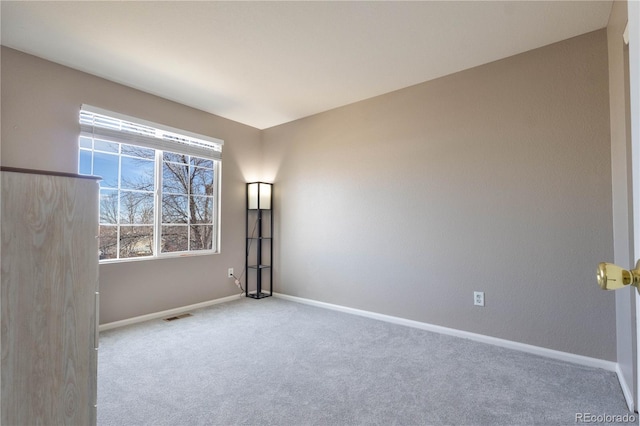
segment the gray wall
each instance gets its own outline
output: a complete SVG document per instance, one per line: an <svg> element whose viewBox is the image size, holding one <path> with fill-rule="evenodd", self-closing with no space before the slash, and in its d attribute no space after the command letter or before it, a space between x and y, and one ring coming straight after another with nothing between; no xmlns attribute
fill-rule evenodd
<svg viewBox="0 0 640 426"><path fill-rule="evenodd" d="M226 276L228 266L240 272L244 264L244 201L245 181L259 177L261 143L259 130L212 115L10 49L2 47L1 75L2 149L2 165L7 166L70 172L77 172L78 112L81 104L85 103L125 114L214 137L224 139L222 175L221 254L136 262L106 264L100 265L101 309L101 324L235 294L239 291Z"/></svg>
<svg viewBox="0 0 640 426"><path fill-rule="evenodd" d="M598 290L594 276L596 262L613 260L607 48L605 29L446 77L263 131L249 127L2 47L2 165L65 171L76 171L79 104L86 103L224 139L221 255L101 265L102 323L231 295L237 291L226 277L226 267L242 268L244 232L244 182L258 178L276 181L277 235L276 291L608 360L616 360L615 295ZM472 291L486 291L486 308L472 307Z"/></svg>
<svg viewBox="0 0 640 426"><path fill-rule="evenodd" d="M276 290L286 294L387 314L612 361L616 359L615 294L600 291L594 279L597 262L613 260L607 46L606 29L264 131L265 178L275 180L278 215ZM486 308L472 306L473 290L486 291Z"/></svg>
<svg viewBox="0 0 640 426"><path fill-rule="evenodd" d="M631 148L629 112L628 47L624 44L622 35L627 21L627 1L618 1L613 3L607 30L608 50L610 107L612 180L614 257L615 263L626 268L634 265L633 252L633 223L631 185ZM624 380L632 392L635 385L635 367L634 363L635 341L635 324L633 320L635 313L635 290L631 288L615 291L616 301L617 358Z"/></svg>

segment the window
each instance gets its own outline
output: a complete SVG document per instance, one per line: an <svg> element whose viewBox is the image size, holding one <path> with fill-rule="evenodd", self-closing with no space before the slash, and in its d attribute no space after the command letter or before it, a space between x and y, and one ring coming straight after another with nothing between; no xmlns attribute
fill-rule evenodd
<svg viewBox="0 0 640 426"><path fill-rule="evenodd" d="M100 260L141 258L212 253L218 252L220 171L222 141L139 120L84 105L80 113L81 135L79 139L79 173L100 176Z"/></svg>

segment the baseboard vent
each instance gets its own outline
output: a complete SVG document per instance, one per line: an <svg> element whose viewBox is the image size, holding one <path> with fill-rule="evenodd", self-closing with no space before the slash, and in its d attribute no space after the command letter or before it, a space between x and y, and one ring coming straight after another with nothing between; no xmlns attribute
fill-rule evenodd
<svg viewBox="0 0 640 426"><path fill-rule="evenodd" d="M182 314L166 318L163 319L163 320L168 322L180 319L187 317L191 317L193 315L190 313L184 313Z"/></svg>

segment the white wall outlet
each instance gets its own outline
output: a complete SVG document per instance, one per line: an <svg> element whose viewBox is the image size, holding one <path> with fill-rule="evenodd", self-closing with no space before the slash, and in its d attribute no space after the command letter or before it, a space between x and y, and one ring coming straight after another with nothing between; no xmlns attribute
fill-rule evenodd
<svg viewBox="0 0 640 426"><path fill-rule="evenodd" d="M474 305L477 306L485 306L484 297L484 292L475 291L474 294Z"/></svg>
<svg viewBox="0 0 640 426"><path fill-rule="evenodd" d="M228 278L233 278L234 273L234 269L232 268L228 268Z"/></svg>

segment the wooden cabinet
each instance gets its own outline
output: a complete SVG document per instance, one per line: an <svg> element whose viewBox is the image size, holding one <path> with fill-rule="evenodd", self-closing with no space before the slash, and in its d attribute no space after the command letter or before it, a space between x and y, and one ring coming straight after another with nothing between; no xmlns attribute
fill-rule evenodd
<svg viewBox="0 0 640 426"><path fill-rule="evenodd" d="M0 304L1 326L1 400L0 423L4 425L96 425L96 408L98 297L98 182L95 178L2 168L1 177L1 281Z"/></svg>

